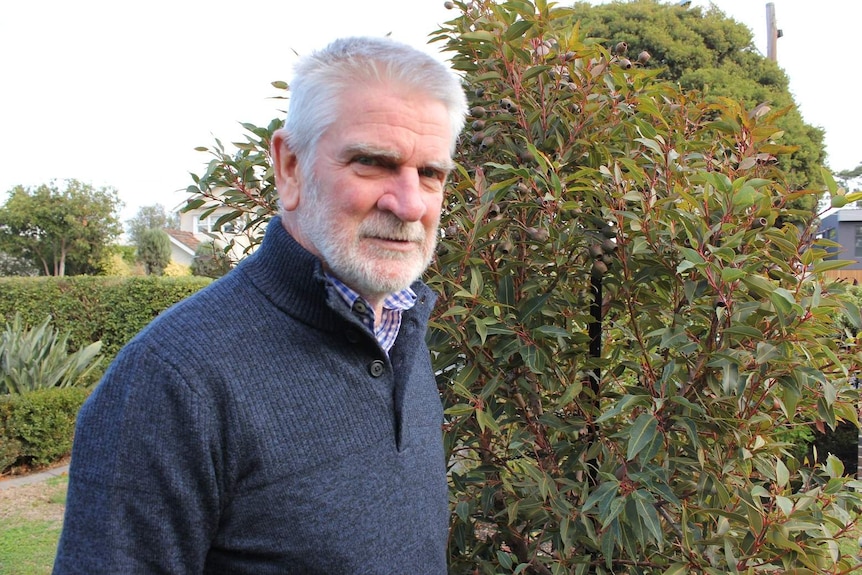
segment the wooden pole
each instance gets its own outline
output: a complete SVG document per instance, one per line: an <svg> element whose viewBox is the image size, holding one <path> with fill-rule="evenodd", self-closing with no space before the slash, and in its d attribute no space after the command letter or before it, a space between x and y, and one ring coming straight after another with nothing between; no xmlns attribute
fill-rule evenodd
<svg viewBox="0 0 862 575"><path fill-rule="evenodd" d="M771 2L766 4L767 34L767 58L773 61L777 61L777 40L780 36L780 31L777 26L775 14L775 4Z"/></svg>

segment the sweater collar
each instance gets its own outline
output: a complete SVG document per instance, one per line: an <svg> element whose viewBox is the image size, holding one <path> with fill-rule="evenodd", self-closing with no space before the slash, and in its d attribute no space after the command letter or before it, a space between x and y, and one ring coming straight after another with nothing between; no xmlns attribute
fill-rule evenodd
<svg viewBox="0 0 862 575"><path fill-rule="evenodd" d="M274 216L268 225L262 244L256 252L242 262L237 271L242 270L257 288L280 309L306 323L318 326L333 326L344 317L343 306L332 305L331 295L327 289L325 274L320 260L301 246L285 229L279 216ZM422 282L416 281L411 287L418 297L414 310L420 315L422 322L427 321L436 298L432 291Z"/></svg>

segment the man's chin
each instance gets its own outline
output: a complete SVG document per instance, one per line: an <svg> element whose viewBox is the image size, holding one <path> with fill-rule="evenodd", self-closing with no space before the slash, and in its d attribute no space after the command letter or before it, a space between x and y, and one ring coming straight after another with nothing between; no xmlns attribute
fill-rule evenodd
<svg viewBox="0 0 862 575"><path fill-rule="evenodd" d="M407 288L421 276L424 270L424 267L420 269L419 266L412 266L408 269L395 269L403 266L405 262L397 260L378 260L371 270L371 276L367 278L369 284L374 285L378 293L387 294L397 292Z"/></svg>

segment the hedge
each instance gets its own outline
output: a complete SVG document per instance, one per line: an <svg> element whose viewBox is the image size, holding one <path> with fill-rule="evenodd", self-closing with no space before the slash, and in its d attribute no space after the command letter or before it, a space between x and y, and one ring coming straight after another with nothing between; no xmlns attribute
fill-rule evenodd
<svg viewBox="0 0 862 575"><path fill-rule="evenodd" d="M77 413L91 391L87 389L78 387L39 390L20 395L0 395L0 475L16 464L25 464L37 466L46 465L70 453Z"/></svg>
<svg viewBox="0 0 862 575"><path fill-rule="evenodd" d="M212 282L211 278L191 277L106 277L74 276L65 278L47 277L12 277L0 278L0 320L10 321L17 310L27 325L38 325L48 313L53 317L52 324L61 332L70 331L69 346L75 350L98 340L102 340L103 365L107 365L127 342L161 312Z"/></svg>

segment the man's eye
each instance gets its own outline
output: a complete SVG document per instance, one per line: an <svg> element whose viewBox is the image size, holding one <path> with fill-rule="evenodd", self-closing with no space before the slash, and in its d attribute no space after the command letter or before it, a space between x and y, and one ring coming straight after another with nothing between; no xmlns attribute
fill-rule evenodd
<svg viewBox="0 0 862 575"><path fill-rule="evenodd" d="M433 168L422 168L418 170L420 177L424 178L428 178L440 180L443 179L443 175L441 171Z"/></svg>
<svg viewBox="0 0 862 575"><path fill-rule="evenodd" d="M379 165L379 161L376 158L368 156L357 156L353 161L358 164L365 166L375 166Z"/></svg>

